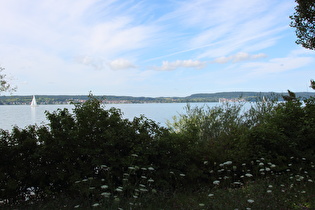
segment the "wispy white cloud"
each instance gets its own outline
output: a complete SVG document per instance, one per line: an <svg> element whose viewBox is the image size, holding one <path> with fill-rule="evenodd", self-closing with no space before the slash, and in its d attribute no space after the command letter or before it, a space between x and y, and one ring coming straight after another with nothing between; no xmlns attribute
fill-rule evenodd
<svg viewBox="0 0 315 210"><path fill-rule="evenodd" d="M163 61L162 65L159 67L154 67L153 69L161 71L168 71L175 70L179 68L191 68L200 69L205 67L206 66L206 62L205 61L191 60L177 60L173 62L165 61Z"/></svg>
<svg viewBox="0 0 315 210"><path fill-rule="evenodd" d="M217 58L212 62L219 63L226 63L231 61L235 63L236 62L238 62L248 60L252 60L256 59L263 58L267 57L267 55L263 53L255 54L251 55L247 53L243 52L238 52L240 53L226 57L225 56Z"/></svg>
<svg viewBox="0 0 315 210"><path fill-rule="evenodd" d="M115 60L114 60L110 62L109 62L108 66L109 65L112 70L120 70L133 68L137 67L130 61L125 59L120 58Z"/></svg>
<svg viewBox="0 0 315 210"><path fill-rule="evenodd" d="M213 90L220 91L234 91L238 90L243 91L285 91L294 87L294 90L305 91L305 83L309 83L309 80L312 79L312 67L315 62L315 57L307 53L301 54L304 50L298 52L294 50L284 57L280 57L265 59L262 61L251 60L247 62L240 62L222 66L223 67L215 71L202 71L202 73L190 79L203 83L207 80L212 79L213 81L209 86L209 91Z"/></svg>
<svg viewBox="0 0 315 210"><path fill-rule="evenodd" d="M266 62L255 62L247 63L243 65L240 66L240 69L245 72L249 75L254 78L254 77L258 78L263 75L271 75L276 73L280 73L288 71L297 69L311 64L315 62L315 58L313 57L299 57L287 56L289 57L277 58L273 58Z"/></svg>
<svg viewBox="0 0 315 210"><path fill-rule="evenodd" d="M140 49L149 45L149 40L156 32L153 26L145 24L140 24L136 18L135 13L132 9L136 10L141 8L134 8L132 4L128 5L114 0L108 1L93 0L89 1L83 0L71 0L56 4L53 0L43 1L34 0L29 4L13 0L9 3L3 2L0 3L0 11L2 15L0 22L0 31L6 31L6 34L0 34L0 38L5 42L9 44L18 44L21 49L31 46L41 50L45 53L49 52L59 56L71 57L75 57L86 54L90 57L102 57L106 60L116 59L121 54Z"/></svg>
<svg viewBox="0 0 315 210"><path fill-rule="evenodd" d="M281 38L280 34L284 31L289 29L289 19L287 13L290 9L294 7L294 2L280 2L269 0L264 1L258 0L253 0L249 2L245 0L237 0L232 2L229 0L213 1L215 0L197 0L195 1L183 1L179 3L179 8L172 13L167 15L165 21L170 21L175 20L182 24L182 34L185 38L182 47L188 49L193 49L197 59L212 58L225 56L240 51L246 51L251 53L260 50L265 49L273 45ZM178 52L185 53L185 49L167 55L172 56ZM221 43L218 45L213 45L217 43Z"/></svg>
<svg viewBox="0 0 315 210"><path fill-rule="evenodd" d="M104 69L105 65L103 59L90 56L78 56L73 59L78 63L88 66L92 67L96 70L100 70Z"/></svg>

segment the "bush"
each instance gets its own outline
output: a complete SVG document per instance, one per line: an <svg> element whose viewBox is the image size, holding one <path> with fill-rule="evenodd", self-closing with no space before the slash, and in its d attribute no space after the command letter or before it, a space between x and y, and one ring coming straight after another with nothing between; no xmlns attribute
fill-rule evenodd
<svg viewBox="0 0 315 210"><path fill-rule="evenodd" d="M191 108L188 104L186 113L174 118L174 122L169 124L169 128L162 127L144 116L136 117L131 121L123 118L120 110L113 108L106 110L96 98L91 95L89 100L81 104L76 104L72 114L66 109L59 109L51 113L46 113L49 124L40 127L33 125L22 129L14 127L11 133L0 129L0 201L10 205L20 204L26 201L37 202L63 195L67 199L81 200L93 205L111 203L120 198L137 199L145 193L164 192L172 192L192 186L208 186L219 181L226 187L230 187L232 182L238 183L246 170L260 175L260 165L254 166L256 162L260 164L262 160L269 165L269 174L271 166L275 172L285 170L288 159L314 161L315 98L306 99L302 102L293 97L283 104L270 100L253 103L250 108L244 109L244 103L228 104L213 108L205 107ZM228 176L230 180L223 178Z"/></svg>
<svg viewBox="0 0 315 210"><path fill-rule="evenodd" d="M300 158L306 157L314 161L314 151L315 114L314 116L315 108L314 103L315 101L313 97L302 101L298 99L296 100L291 100L284 103L279 103L274 109L271 115L265 117L265 122L258 125L252 128L249 133L249 145L252 151L252 155L256 157L259 156L264 156L273 159L278 159L278 161L285 161L292 156Z"/></svg>
<svg viewBox="0 0 315 210"><path fill-rule="evenodd" d="M53 113L46 113L49 123L48 125L39 127L34 126L30 126L24 129L14 128L10 134L8 131L1 130L0 153L1 151L0 179L1 199L10 199L10 203L21 202L31 193L34 200L40 200L48 196L52 196L62 192L66 192L74 195L79 192L74 182L88 178L104 178L101 166L106 165L110 170L110 176L106 177L108 182L112 183L113 188L121 184L123 173L128 170L131 163L130 158L133 153L139 155L138 164L149 166L154 159L152 155L159 139L166 130L159 127L152 121L142 116L131 121L122 118L120 110L113 108L106 110L102 107L100 101L91 96L89 100L82 104L76 104L72 115L67 109L54 111Z"/></svg>
<svg viewBox="0 0 315 210"><path fill-rule="evenodd" d="M191 155L201 162L206 161L210 163L221 163L228 160L233 161L233 163L238 164L261 158L265 158L283 166L290 157L307 158L314 161L315 107L315 98L304 99L304 101L296 98L292 92L288 92L291 93L288 101L280 103L272 99L262 101L250 104L250 108L244 109L246 104L241 103L225 104L221 106L212 108L206 107L201 107L192 108L188 105L186 109L186 114L175 117L173 122L168 124L172 132L183 137L186 141L190 142ZM206 169L200 170L202 163L197 166L192 166L192 168L198 168L201 174L196 175L196 180L202 174L206 173Z"/></svg>

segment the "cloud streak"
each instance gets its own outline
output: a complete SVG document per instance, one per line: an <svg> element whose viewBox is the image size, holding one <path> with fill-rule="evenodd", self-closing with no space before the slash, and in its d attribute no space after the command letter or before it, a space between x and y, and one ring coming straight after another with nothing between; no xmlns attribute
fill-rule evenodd
<svg viewBox="0 0 315 210"><path fill-rule="evenodd" d="M153 69L160 71L170 71L175 70L181 68L189 68L200 69L205 67L206 66L206 62L195 60L177 60L173 62L165 61L163 61L162 65L159 67L154 67Z"/></svg>
<svg viewBox="0 0 315 210"><path fill-rule="evenodd" d="M246 51L251 53L260 50L265 49L276 43L280 33L288 29L288 19L286 13L289 8L294 8L294 3L290 2L277 2L269 0L264 1L258 0L254 0L249 2L245 0L237 0L232 3L228 0L217 1L207 0L198 0L194 1L184 1L180 3L178 9L166 17L165 21L169 21L176 20L187 28L183 28L183 34L190 30L183 44L187 49L199 49L196 53L198 59L220 57L241 51ZM213 47L213 44L220 42L220 45ZM184 53L186 50L179 50L178 53ZM193 35L190 34L193 30ZM270 8L272 4L273 9Z"/></svg>
<svg viewBox="0 0 315 210"><path fill-rule="evenodd" d="M213 61L215 63L219 63L223 64L227 63L231 61L234 63L244 61L253 60L261 58L266 58L267 56L266 54L262 53L251 55L247 53L243 52L242 52L237 53L237 54L226 57L225 56L221 57L218 58Z"/></svg>
<svg viewBox="0 0 315 210"><path fill-rule="evenodd" d="M109 62L109 65L112 70L121 70L133 68L137 68L136 67L131 61L125 59L119 58L121 59L112 60L114 61Z"/></svg>

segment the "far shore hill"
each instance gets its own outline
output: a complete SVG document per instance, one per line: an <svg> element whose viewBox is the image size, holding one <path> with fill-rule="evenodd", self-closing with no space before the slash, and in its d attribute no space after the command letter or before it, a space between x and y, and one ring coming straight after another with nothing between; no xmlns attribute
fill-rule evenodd
<svg viewBox="0 0 315 210"><path fill-rule="evenodd" d="M105 95L101 95L94 96L106 104L133 103L182 103L205 102L211 102L248 101L252 102L257 101L264 99L276 99L280 101L283 101L282 95L289 95L285 92L281 93L271 92L219 92L217 93L205 93L193 94L189 96L185 97L141 97L123 96ZM90 97L87 95L35 95L38 104L59 104L80 103L85 102ZM0 105L26 105L30 104L33 96L18 96L12 95L10 96L0 96ZM307 98L315 96L315 92L296 92L296 97Z"/></svg>

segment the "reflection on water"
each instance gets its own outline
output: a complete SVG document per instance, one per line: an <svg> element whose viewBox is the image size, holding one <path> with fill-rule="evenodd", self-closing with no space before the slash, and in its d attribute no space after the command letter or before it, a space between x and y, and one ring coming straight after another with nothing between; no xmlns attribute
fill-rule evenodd
<svg viewBox="0 0 315 210"><path fill-rule="evenodd" d="M32 107L34 106L30 107L31 111L31 120L32 124L35 124L36 122L36 107Z"/></svg>

